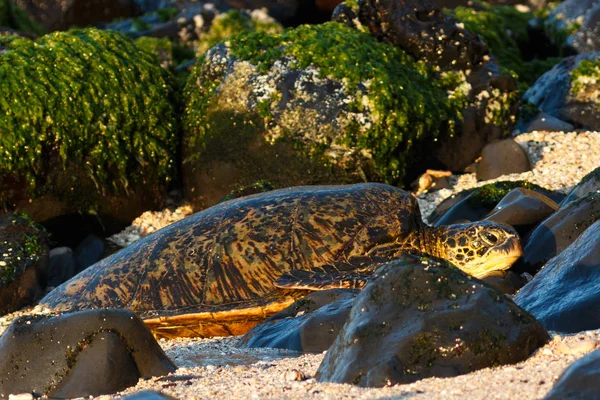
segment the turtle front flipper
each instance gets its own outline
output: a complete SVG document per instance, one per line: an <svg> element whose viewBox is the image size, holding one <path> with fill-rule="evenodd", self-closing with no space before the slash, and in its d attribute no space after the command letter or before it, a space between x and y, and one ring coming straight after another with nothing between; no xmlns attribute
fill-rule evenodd
<svg viewBox="0 0 600 400"><path fill-rule="evenodd" d="M368 282L369 276L363 273L353 272L339 271L332 267L330 271L317 271L293 270L283 274L273 283L278 288L290 289L311 290L324 290L337 288L354 289L362 289Z"/></svg>

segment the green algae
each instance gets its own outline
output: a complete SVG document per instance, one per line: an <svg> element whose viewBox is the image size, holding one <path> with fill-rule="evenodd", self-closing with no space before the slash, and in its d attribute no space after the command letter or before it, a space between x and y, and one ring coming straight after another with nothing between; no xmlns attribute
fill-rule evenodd
<svg viewBox="0 0 600 400"><path fill-rule="evenodd" d="M5 287L20 277L27 268L40 260L44 255L47 250L45 246L47 235L43 228L37 224L27 215L23 213L13 213L11 223L3 228L3 235L6 240L0 243L0 287Z"/></svg>
<svg viewBox="0 0 600 400"><path fill-rule="evenodd" d="M581 60L575 69L571 72L571 93L577 97L585 97L587 101L593 101L597 102L600 100L600 96L597 92L598 85L600 81L600 60ZM592 93L596 93L596 98L592 98L587 94L590 90L590 88Z"/></svg>
<svg viewBox="0 0 600 400"><path fill-rule="evenodd" d="M0 27L7 27L22 33L40 35L44 34L44 28L39 24L29 17L26 11L17 6L12 0L0 0Z"/></svg>
<svg viewBox="0 0 600 400"><path fill-rule="evenodd" d="M500 182L496 182L484 185L473 191L473 194L469 196L469 203L477 206L480 205L491 207L493 207L512 190L516 188L523 188L540 192L541 193L549 192L549 191L535 184L525 181L504 181Z"/></svg>
<svg viewBox="0 0 600 400"><path fill-rule="evenodd" d="M177 145L175 111L173 104L173 90L170 75L160 67L154 56L137 48L132 41L115 32L87 29L53 33L40 38L37 42L14 37L0 38L0 45L6 49L0 56L0 173L26 179L28 190L33 191L44 178L47 171L49 158L63 167L75 164L85 171L85 178L93 181L99 193L127 191L137 180L143 179L166 183L172 178Z"/></svg>
<svg viewBox="0 0 600 400"><path fill-rule="evenodd" d="M371 151L380 180L394 184L400 183L405 176L406 167L418 145L451 133L453 125L450 121L459 120L467 98L447 86L457 80L453 77L438 81L436 72L424 63L416 62L407 54L398 48L379 42L371 36L337 23L331 22L317 26L303 26L275 35L262 32L244 33L229 40L229 48L232 55L243 61L247 61L260 73L265 73L271 69L276 61L288 56L294 60L292 68L301 70L311 66L318 69L320 77L339 81L344 84L347 96L355 97L360 88L367 88L367 96L354 100L349 106L351 112L362 112L367 107L375 122L371 127L365 127L348 122L332 144ZM216 132L215 121L208 123L219 85L224 75L217 76L200 60L191 75L186 92L187 105L184 124L191 135L190 142L206 143L208 135L227 135ZM270 124L270 110L277 104L271 101L249 111L264 121L253 130L258 133ZM308 153L322 154L327 144L318 143ZM297 123L304 123L307 118L297 118Z"/></svg>
<svg viewBox="0 0 600 400"><path fill-rule="evenodd" d="M528 27L529 21L535 16L529 12L522 12L511 6L490 6L484 3L479 3L485 9L477 10L466 7L458 7L453 10L445 11L464 25L466 30L478 34L488 46L492 55L497 59L501 67L517 77L519 84L520 91L524 91L536 81L542 74L550 69L562 59L553 57L541 60L537 59L525 61L522 56L521 50L529 42Z"/></svg>
<svg viewBox="0 0 600 400"><path fill-rule="evenodd" d="M246 32L263 32L269 34L277 34L283 32L283 27L278 23L274 21L262 21L247 12L238 10L231 10L225 13L217 15L214 19L207 33L200 36L198 49L200 54L204 53L213 46L239 34Z"/></svg>

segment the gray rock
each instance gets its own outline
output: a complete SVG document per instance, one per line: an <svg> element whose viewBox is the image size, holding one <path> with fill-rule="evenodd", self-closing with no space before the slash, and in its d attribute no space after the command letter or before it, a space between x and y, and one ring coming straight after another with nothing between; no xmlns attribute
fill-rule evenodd
<svg viewBox="0 0 600 400"><path fill-rule="evenodd" d="M578 199L583 197L590 193L600 193L600 167L599 167L589 173L581 179L581 180L562 201L559 205L562 207L571 202Z"/></svg>
<svg viewBox="0 0 600 400"><path fill-rule="evenodd" d="M566 132L571 132L575 129L573 125L564 121L544 112L541 112L529 121L520 121L517 126L517 134L533 132L534 131L540 131L557 132L561 131Z"/></svg>
<svg viewBox="0 0 600 400"><path fill-rule="evenodd" d="M551 207L555 207L555 202L562 199L562 195L557 195L548 190L525 181L500 181L458 193L455 197L441 203L432 214L428 221L435 226L446 225L466 220L475 221L488 217L495 218L500 222L509 220L518 225L528 225L532 220L533 216L527 216L525 212L518 212L521 205L531 211L538 206L544 208L541 203L547 203ZM513 193L505 202L505 205L512 204L507 212L496 208L511 191L519 188L531 190L537 193L537 195L527 191ZM535 197L535 200L526 198L519 200L522 196Z"/></svg>
<svg viewBox="0 0 600 400"><path fill-rule="evenodd" d="M600 51L566 58L539 78L533 86L528 89L524 95L523 100L536 106L542 111L554 117L572 124L577 127L581 127L593 130L600 130L600 114L597 93L600 88L600 80L593 77L583 77L576 79L571 78L573 71L585 60L596 62L600 61Z"/></svg>
<svg viewBox="0 0 600 400"><path fill-rule="evenodd" d="M123 400L173 400L177 398L164 394L164 393L147 390L131 394L121 398Z"/></svg>
<svg viewBox="0 0 600 400"><path fill-rule="evenodd" d="M562 332L577 332L600 328L600 316L597 311L600 303L600 221L590 226L579 238L557 256L549 261L546 265L513 299L516 303L533 314L547 329Z"/></svg>
<svg viewBox="0 0 600 400"><path fill-rule="evenodd" d="M579 359L568 367L562 374L552 389L543 400L561 400L565 399L580 400L596 399L600 397L600 350L597 350Z"/></svg>
<svg viewBox="0 0 600 400"><path fill-rule="evenodd" d="M305 352L321 352L327 350L333 342L344 324L354 301L359 291L350 289L332 289L312 293L276 314L263 323L257 326L247 333L240 341L240 347L245 348L266 347L279 348Z"/></svg>
<svg viewBox="0 0 600 400"><path fill-rule="evenodd" d="M0 395L7 396L11 393L29 392L37 396L47 395L52 398L69 398L114 393L136 384L139 379L165 375L177 369L167 357L142 321L132 311L120 310L93 310L51 317L47 316L21 317L15 320L0 338Z"/></svg>
<svg viewBox="0 0 600 400"><path fill-rule="evenodd" d="M526 172L531 170L531 165L526 152L523 149L514 139L506 139L488 144L483 148L481 155L481 159L477 165L476 174L478 180L490 180L503 175Z"/></svg>
<svg viewBox="0 0 600 400"><path fill-rule="evenodd" d="M57 247L49 251L49 261L47 286L51 288L58 286L75 275L77 268L76 261L71 248L67 247Z"/></svg>
<svg viewBox="0 0 600 400"><path fill-rule="evenodd" d="M544 195L533 190L522 188L517 188L510 191L485 218L485 220L507 224L513 226L520 233L522 237L531 229L539 223L547 218L558 209L558 205L551 199Z"/></svg>
<svg viewBox="0 0 600 400"><path fill-rule="evenodd" d="M365 287L356 299L346 323L327 353L315 376L321 382L352 383L361 386L383 386L408 383L431 376L450 377L468 373L483 368L522 361L548 340L548 333L531 315L517 306L503 294L478 280L471 278L447 262L415 256L408 256L388 263L377 270L372 281Z"/></svg>
<svg viewBox="0 0 600 400"><path fill-rule="evenodd" d="M566 0L552 10L544 22L544 29L547 34L556 45L569 47L580 54L596 51L600 51L600 1L596 0Z"/></svg>
<svg viewBox="0 0 600 400"><path fill-rule="evenodd" d="M100 260L105 250L105 245L104 240L93 234L87 236L77 247L74 254L77 265L76 273L78 273L86 269L86 268Z"/></svg>
<svg viewBox="0 0 600 400"><path fill-rule="evenodd" d="M568 247L590 226L600 218L600 193L590 193L584 197L567 204L538 225L528 238L523 251L523 265L526 271L534 274L549 260L559 254Z"/></svg>

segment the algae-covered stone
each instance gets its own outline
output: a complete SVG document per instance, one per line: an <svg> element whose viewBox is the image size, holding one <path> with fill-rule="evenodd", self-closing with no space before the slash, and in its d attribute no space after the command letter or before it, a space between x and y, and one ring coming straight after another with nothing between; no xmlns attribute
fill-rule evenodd
<svg viewBox="0 0 600 400"><path fill-rule="evenodd" d="M525 181L500 181L481 186L480 188L469 189L459 193L455 196L444 201L436 208L429 218L429 222L437 226L451 224L463 220L475 221L483 218L490 213L503 198L513 190L518 188L522 188L535 191L539 194L548 197L551 201L558 202L563 198L560 194L556 194L535 184Z"/></svg>
<svg viewBox="0 0 600 400"><path fill-rule="evenodd" d="M537 349L546 343L549 337L544 328L528 313L520 308L502 293L478 280L470 277L447 262L426 257L404 256L382 266L376 271L372 280L356 298L345 324L327 353L316 374L317 381L324 382L351 383L359 386L378 387L409 383L432 376L449 377L469 373L479 369L524 361Z"/></svg>
<svg viewBox="0 0 600 400"><path fill-rule="evenodd" d="M36 22L31 19L25 10L16 5L12 0L0 0L0 27L13 29L22 33L39 35L44 33L44 29Z"/></svg>
<svg viewBox="0 0 600 400"><path fill-rule="evenodd" d="M0 201L20 210L30 210L34 220L42 220L68 212L93 210L101 215L105 214L122 221L134 218L145 210L160 204L174 170L174 159L178 143L171 79L151 54L139 50L132 41L116 33L88 29L47 35L35 42L15 37L0 38L0 46L6 49L0 54L0 177Z"/></svg>
<svg viewBox="0 0 600 400"><path fill-rule="evenodd" d="M565 0L547 13L546 17L543 21L543 28L550 40L557 46L563 46L570 50L581 54L600 50L598 39L600 32L600 26L598 18L600 7L600 2L597 0Z"/></svg>
<svg viewBox="0 0 600 400"><path fill-rule="evenodd" d="M581 127L592 130L600 130L600 52L594 52L566 58L537 80L535 84L525 93L523 100L533 104L540 110L564 121L571 123L577 127Z"/></svg>
<svg viewBox="0 0 600 400"><path fill-rule="evenodd" d="M48 246L47 235L44 230L24 214L2 213L0 219L0 316L31 304L40 297L43 291L43 280L48 261Z"/></svg>
<svg viewBox="0 0 600 400"><path fill-rule="evenodd" d="M433 69L421 62L416 62L402 50L378 41L369 35L334 22L316 26L304 26L276 35L257 33L241 35L211 49L197 64L188 81L185 98L184 176L188 196L205 206L213 204L236 187L267 179L277 187L307 184L352 182L370 180L401 183L415 158L432 154L424 149L425 144L433 145L437 138L451 133L466 104L465 87L455 72L438 79Z"/></svg>
<svg viewBox="0 0 600 400"><path fill-rule="evenodd" d="M277 22L262 10L244 11L246 10L231 10L225 13L219 14L213 19L210 27L206 33L200 33L198 49L200 55L212 47L238 34L245 32L263 32L271 34L277 34L283 32L283 27Z"/></svg>
<svg viewBox="0 0 600 400"><path fill-rule="evenodd" d="M380 40L407 51L414 59L426 61L442 72L441 77L453 83L452 87L460 87L465 106L454 134L440 137L438 148L432 148L435 157L449 170L462 171L478 157L481 150L487 143L509 135L515 120L517 97L517 86L512 76L501 71L495 60L489 57L489 48L477 35L466 30L463 24L445 14L439 5L429 0L409 0L403 1L381 0L368 1L358 0L340 4L336 9L332 18L358 30L369 33Z"/></svg>

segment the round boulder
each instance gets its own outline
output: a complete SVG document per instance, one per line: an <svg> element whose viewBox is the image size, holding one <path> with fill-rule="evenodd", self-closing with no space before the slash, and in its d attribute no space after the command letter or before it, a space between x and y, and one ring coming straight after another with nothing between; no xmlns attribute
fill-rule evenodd
<svg viewBox="0 0 600 400"><path fill-rule="evenodd" d="M476 174L478 180L491 180L503 175L526 172L531 170L531 165L527 154L519 144L513 139L507 139L491 143L485 146L481 154L481 160L477 163Z"/></svg>
<svg viewBox="0 0 600 400"><path fill-rule="evenodd" d="M0 201L11 209L26 212L36 221L43 222L61 215L94 212L107 228L121 229L146 210L156 208L162 204L174 171L178 142L175 117L173 80L152 55L138 49L131 40L115 32L86 29L49 34L34 42L27 39L0 39L0 74L0 91L4 99L0 104L0 144L5 162L0 165Z"/></svg>
<svg viewBox="0 0 600 400"><path fill-rule="evenodd" d="M365 33L334 22L314 26L303 26L275 35L259 32L238 36L209 50L195 67L186 86L184 123L183 174L187 198L198 208L210 207L234 189L267 179L274 187L371 181L399 183L425 158L434 156L428 149L436 146L436 139L450 135L454 124L447 121L458 121L466 104L464 80L457 72L447 73L443 79L430 67L416 62L408 54ZM265 53L266 46L274 50Z"/></svg>
<svg viewBox="0 0 600 400"><path fill-rule="evenodd" d="M93 310L58 316L43 316L21 317L15 320L0 339L0 394L4 396L26 392L38 397L44 395L54 398L86 397L114 393L136 384L139 379L165 375L175 371L176 367L167 357L142 321L133 312L125 310Z"/></svg>
<svg viewBox="0 0 600 400"><path fill-rule="evenodd" d="M522 361L548 340L548 333L531 315L517 306L504 294L476 279L470 277L445 261L415 256L407 256L386 264L377 270L371 282L364 288L356 299L346 323L327 353L315 376L321 382L352 383L361 386L377 387L408 383L432 376L449 377L468 373L483 368Z"/></svg>
<svg viewBox="0 0 600 400"><path fill-rule="evenodd" d="M510 191L485 218L485 220L511 225L524 237L532 228L555 212L559 206L551 199L544 195L533 190L522 188L517 188Z"/></svg>

